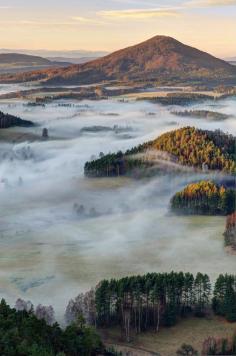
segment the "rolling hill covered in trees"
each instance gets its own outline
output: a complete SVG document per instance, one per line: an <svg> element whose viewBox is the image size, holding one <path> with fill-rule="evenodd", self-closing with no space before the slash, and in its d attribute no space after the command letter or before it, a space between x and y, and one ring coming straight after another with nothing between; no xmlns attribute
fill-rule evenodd
<svg viewBox="0 0 236 356"><path fill-rule="evenodd" d="M171 200L171 210L178 213L191 214L218 215L226 215L231 214L235 211L235 207L236 197L235 190L231 189L227 189L222 185L218 185L211 181L201 181L196 183L192 183L188 185L181 191L176 193Z"/></svg>
<svg viewBox="0 0 236 356"><path fill-rule="evenodd" d="M1 76L0 82L21 82L37 80L41 80L48 84L87 84L113 80L125 82L130 81L153 81L161 83L165 83L169 82L178 83L186 81L191 82L200 82L208 80L215 82L228 81L236 82L236 67L207 53L186 45L173 38L166 36L156 36L146 41L141 43L115 52L106 56L84 64L74 65L67 68L56 69L40 71L24 74Z"/></svg>
<svg viewBox="0 0 236 356"><path fill-rule="evenodd" d="M15 53L0 53L0 64L3 65L17 65L21 66L46 65L51 65L52 63L51 61L45 58L38 56L34 56L25 54Z"/></svg>
<svg viewBox="0 0 236 356"><path fill-rule="evenodd" d="M34 126L34 123L28 120L24 120L18 117L8 114L6 114L0 111L0 129L2 129L16 126L25 127L29 127Z"/></svg>
<svg viewBox="0 0 236 356"><path fill-rule="evenodd" d="M235 172L235 136L227 134L220 131L212 131L197 129L193 127L185 127L180 129L175 130L165 133L156 139L137 146L125 152L111 153L105 155L101 154L99 158L85 163L84 169L85 175L98 177L101 176L116 176L128 174L135 170L145 170L149 167L155 166L156 162L155 157L156 153L163 160L168 160L184 166L190 166L197 169L212 170L217 170L230 173Z"/></svg>
<svg viewBox="0 0 236 356"><path fill-rule="evenodd" d="M16 75L13 73L29 72L33 70L40 70L47 69L55 67L62 67L69 66L70 63L60 61L52 60L47 59L40 56L30 55L21 53L17 53L11 52L13 53L0 53L0 73L4 74L5 73L12 73L11 75Z"/></svg>

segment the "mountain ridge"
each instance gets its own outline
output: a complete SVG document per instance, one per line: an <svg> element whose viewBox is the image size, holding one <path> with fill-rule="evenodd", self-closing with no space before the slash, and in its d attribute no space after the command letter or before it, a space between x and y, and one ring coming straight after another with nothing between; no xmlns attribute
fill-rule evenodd
<svg viewBox="0 0 236 356"><path fill-rule="evenodd" d="M186 80L190 81L207 79L216 80L233 77L236 81L236 68L230 64L207 53L182 43L171 37L165 36L156 36L146 41L120 50L119 50L105 56L83 64L77 64L64 68L33 72L26 75L9 77L5 77L5 81L25 81L40 80L47 84L87 84L96 83L104 81L149 81L158 80L171 81ZM3 82L4 78L0 78L0 82Z"/></svg>
<svg viewBox="0 0 236 356"><path fill-rule="evenodd" d="M68 66L71 64L70 63L54 61L48 59L43 57L39 56L30 55L22 53L8 52L10 53L0 53L0 73L15 73L23 71L28 71L30 72L37 69L37 70L55 67L63 67Z"/></svg>

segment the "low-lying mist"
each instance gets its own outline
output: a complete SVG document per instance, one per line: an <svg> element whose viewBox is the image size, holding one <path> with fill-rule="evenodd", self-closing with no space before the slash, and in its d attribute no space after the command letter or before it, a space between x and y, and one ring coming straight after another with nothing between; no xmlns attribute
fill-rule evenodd
<svg viewBox="0 0 236 356"><path fill-rule="evenodd" d="M189 182L207 177L190 171L182 173L155 177L151 179L134 180L124 177L116 178L88 179L83 176L83 164L94 155L127 149L153 138L166 131L187 125L214 130L219 128L227 132L236 133L235 118L220 122L214 122L203 119L181 118L170 114L171 108L145 102L120 102L116 100L72 102L55 102L44 107L29 107L22 100L0 102L0 110L37 123L38 126L26 130L40 136L44 126L48 129L50 139L18 143L0 142L0 288L1 296L14 303L17 298L31 299L33 303L53 304L60 319L69 299L94 286L100 279L156 271L181 270L195 272L200 271L208 273L213 278L221 272L235 272L235 257L226 254L222 236L226 219L222 217L177 217L170 214L169 203L171 196ZM228 99L216 103L212 101L198 106L194 105L190 108L212 110L234 115L236 109L236 100ZM11 132L18 129L9 129L9 138ZM91 130L82 130L90 126Z"/></svg>

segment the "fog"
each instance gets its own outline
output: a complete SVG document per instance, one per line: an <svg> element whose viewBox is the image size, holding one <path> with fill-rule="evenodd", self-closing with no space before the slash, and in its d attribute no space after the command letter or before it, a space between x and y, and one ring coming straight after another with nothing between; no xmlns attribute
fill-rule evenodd
<svg viewBox="0 0 236 356"><path fill-rule="evenodd" d="M71 101L69 106L67 101L54 102L45 106L30 107L23 101L18 100L0 101L0 110L37 123L37 127L25 129L8 129L9 137L11 132L27 132L41 137L42 128L47 127L50 139L31 142L11 143L0 140L0 293L12 304L19 297L30 300L34 303L53 304L59 321L64 312L68 300L81 292L89 289L102 279L146 272L180 270L195 272L200 271L208 273L213 279L221 272L235 272L236 263L235 256L227 255L224 249L223 234L225 223L225 217L177 217L170 214L169 203L171 196L189 182L204 178L204 175L195 175L190 171L180 175L159 176L151 179L135 180L123 177L117 178L91 179L85 178L83 174L84 163L94 155L98 157L99 152L107 153L119 150L125 150L155 137L162 133L175 128L189 125L207 129L219 129L236 134L235 117L219 122L173 116L170 111L180 108L167 107L140 101L121 102L117 99L100 101ZM232 115L236 112L236 99L226 99L218 102L210 101L187 109L213 110ZM79 216L74 209L75 204L84 206L85 212L84 216ZM1 90L5 92L14 90L14 86L4 86Z"/></svg>

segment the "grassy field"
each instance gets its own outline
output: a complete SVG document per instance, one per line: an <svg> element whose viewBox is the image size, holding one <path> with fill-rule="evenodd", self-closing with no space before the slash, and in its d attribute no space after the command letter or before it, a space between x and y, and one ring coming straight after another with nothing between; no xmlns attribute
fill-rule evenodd
<svg viewBox="0 0 236 356"><path fill-rule="evenodd" d="M169 94L171 95L173 92L173 90L169 90L157 91L153 90L155 91L148 91L150 92L145 91L137 93L134 93L126 94L121 97L123 97L127 99L132 99L137 100L135 99L150 98L161 97L165 97ZM217 93L213 91L197 91L190 89L185 91L176 89L174 92L180 94L180 95L183 94L183 95L187 93L190 94L199 94L203 95L212 96L213 99L221 97L222 95L221 93Z"/></svg>
<svg viewBox="0 0 236 356"><path fill-rule="evenodd" d="M124 352L125 355L128 351L133 356L153 354L164 356L172 356L176 354L176 351L183 343L190 344L199 351L199 355L201 354L202 344L205 339L210 336L223 337L231 336L236 330L236 323L229 323L219 317L214 316L214 317L205 319L197 318L184 319L175 326L170 328L163 328L157 333L148 332L133 336L132 342L128 344L122 340L120 329L108 329L100 331L103 340L108 346L113 345L116 349Z"/></svg>

